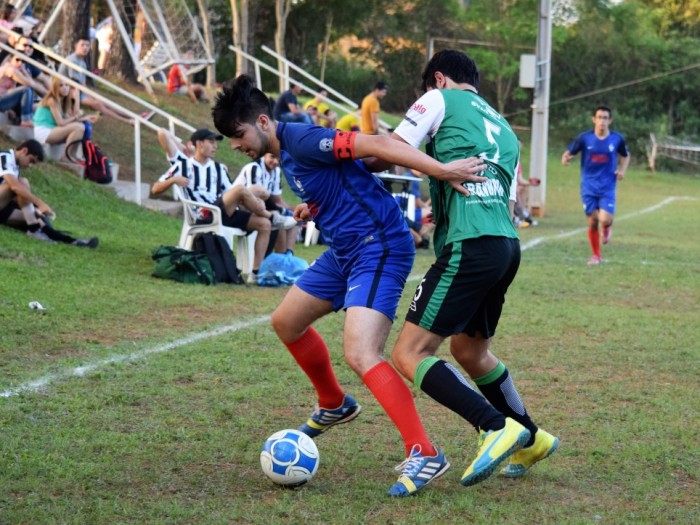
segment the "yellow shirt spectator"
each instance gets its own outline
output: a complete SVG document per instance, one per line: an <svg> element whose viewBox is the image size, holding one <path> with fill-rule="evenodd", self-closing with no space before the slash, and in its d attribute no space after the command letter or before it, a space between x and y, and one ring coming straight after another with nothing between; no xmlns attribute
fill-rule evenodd
<svg viewBox="0 0 700 525"><path fill-rule="evenodd" d="M386 95L387 89L386 83L380 81L376 83L373 91L364 98L361 105L361 132L369 134L377 134L379 129L379 125L380 99Z"/></svg>
<svg viewBox="0 0 700 525"><path fill-rule="evenodd" d="M337 123L337 129L348 132L353 131L360 131L361 127L360 128L361 122L360 117L356 114L349 113L343 116Z"/></svg>

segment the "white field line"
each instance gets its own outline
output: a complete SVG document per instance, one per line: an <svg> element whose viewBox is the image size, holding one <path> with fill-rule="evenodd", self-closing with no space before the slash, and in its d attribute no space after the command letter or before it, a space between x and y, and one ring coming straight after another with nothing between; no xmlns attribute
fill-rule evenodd
<svg viewBox="0 0 700 525"><path fill-rule="evenodd" d="M73 377L80 377L100 369L110 364L137 360L152 354L163 353L199 341L231 332L234 332L269 321L271 315L267 315L215 328L208 331L196 333L169 343L145 349L129 354L116 355L77 367L65 369L60 372L46 375L40 378L0 392L0 398L7 398L24 393L36 392L55 382ZM693 197L681 197L668 197L657 204L615 219L617 222L626 220L656 211L676 200L698 200ZM578 228L552 236L536 238L521 246L522 251L535 247L544 241L561 239L585 232L587 228ZM414 281L422 278L422 274L409 276L409 281Z"/></svg>
<svg viewBox="0 0 700 525"><path fill-rule="evenodd" d="M694 197L680 196L673 196L665 199L655 205L631 213L620 217L615 217L615 223L631 219L646 214L654 212L666 205L678 200L698 200ZM587 228L583 227L573 230L572 230L548 237L541 237L535 238L521 245L521 251L524 251L534 247L545 241L562 239L586 232Z"/></svg>
<svg viewBox="0 0 700 525"><path fill-rule="evenodd" d="M84 365L64 370L58 373L46 375L36 380L24 383L16 387L0 392L0 398L5 398L17 395L24 392L35 392L57 381L75 377L81 377L88 373L93 372L110 364L137 360L149 355L163 353L194 342L236 331L260 324L270 320L270 316L266 315L248 320L234 323L229 325L218 327L208 331L196 333L169 343L149 348L129 354L116 355Z"/></svg>

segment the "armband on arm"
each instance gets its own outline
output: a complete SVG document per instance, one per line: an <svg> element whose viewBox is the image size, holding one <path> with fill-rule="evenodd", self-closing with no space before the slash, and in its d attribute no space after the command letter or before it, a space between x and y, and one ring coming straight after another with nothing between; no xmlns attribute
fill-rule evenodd
<svg viewBox="0 0 700 525"><path fill-rule="evenodd" d="M334 155L337 161L349 160L353 160L355 156L354 142L358 132L349 132L337 130L334 139L333 146Z"/></svg>

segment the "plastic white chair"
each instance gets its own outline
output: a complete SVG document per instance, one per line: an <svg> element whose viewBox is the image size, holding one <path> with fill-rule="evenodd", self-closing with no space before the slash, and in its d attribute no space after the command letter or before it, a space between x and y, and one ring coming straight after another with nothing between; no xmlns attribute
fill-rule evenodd
<svg viewBox="0 0 700 525"><path fill-rule="evenodd" d="M240 229L227 227L222 224L221 211L218 206L201 203L186 198L178 185L172 185L175 198L183 204L183 224L179 241L178 247L191 251L197 234L209 232L222 236L233 250L233 238L236 237L236 247L235 251L237 266L243 273L250 274L253 268L254 248L257 232L253 231L249 234L245 231ZM210 210L212 217L212 222L205 224L197 224L197 219L193 207Z"/></svg>
<svg viewBox="0 0 700 525"><path fill-rule="evenodd" d="M312 221L307 221L306 225L305 240L305 246L309 246L312 244L317 244L320 232L315 226L315 223Z"/></svg>
<svg viewBox="0 0 700 525"><path fill-rule="evenodd" d="M416 206L415 202L416 198L413 194L406 192L399 193L393 193L392 196L396 199L400 206L402 210L404 217L414 222L416 212L415 208Z"/></svg>

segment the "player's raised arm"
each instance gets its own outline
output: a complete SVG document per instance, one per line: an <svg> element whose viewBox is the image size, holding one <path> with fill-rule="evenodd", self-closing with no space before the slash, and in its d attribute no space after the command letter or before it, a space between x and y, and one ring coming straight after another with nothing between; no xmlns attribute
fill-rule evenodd
<svg viewBox="0 0 700 525"><path fill-rule="evenodd" d="M483 182L488 179L477 175L487 168L483 160L473 157L458 160L444 164L432 158L402 141L392 139L386 136L370 135L353 132L349 133L339 132L336 136L334 146L338 158L357 159L373 157L392 164L396 164L419 171L440 180L451 183L461 192L467 194L466 190L460 185L465 182Z"/></svg>

